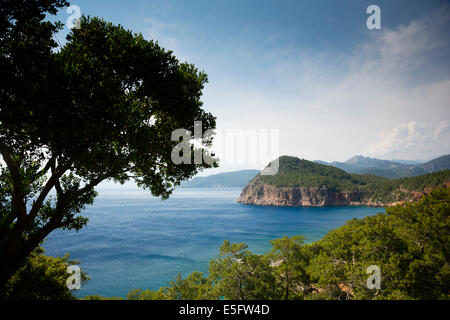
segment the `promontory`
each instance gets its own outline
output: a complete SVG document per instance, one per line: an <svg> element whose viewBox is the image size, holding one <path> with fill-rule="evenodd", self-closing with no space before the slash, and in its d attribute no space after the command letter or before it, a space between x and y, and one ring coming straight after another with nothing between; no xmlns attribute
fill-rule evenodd
<svg viewBox="0 0 450 320"><path fill-rule="evenodd" d="M351 174L332 166L325 165L294 157L283 156L278 159L278 170L276 174L270 175L263 175L267 168L251 180L244 188L238 200L238 203L267 206L381 206L390 206L419 200L423 195L438 187L450 187L450 169L410 178L390 179L368 174Z"/></svg>

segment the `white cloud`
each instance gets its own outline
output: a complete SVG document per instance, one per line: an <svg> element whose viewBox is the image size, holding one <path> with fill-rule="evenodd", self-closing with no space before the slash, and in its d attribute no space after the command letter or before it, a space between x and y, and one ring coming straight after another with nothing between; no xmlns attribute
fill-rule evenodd
<svg viewBox="0 0 450 320"><path fill-rule="evenodd" d="M450 71L447 66L450 55L450 39L448 35L450 11L448 6L431 15L397 28L368 31L368 39L352 51L314 52L309 49L292 46L278 47L270 51L255 51L253 47L247 53L245 46L228 56L231 66L242 65L244 70L230 68L225 70L222 65L227 65L218 53L211 51L209 64L197 53L197 58L210 76L210 83L205 87L204 106L217 117L219 129L236 128L280 129L280 153L314 159L343 161L356 154L364 154L381 157L400 157L406 159L427 159L435 155L450 153L449 125L450 121ZM176 57L180 57L180 48L196 56L191 41L186 41L186 30L172 24L149 19L147 36L159 40L164 47L175 50Z"/></svg>
<svg viewBox="0 0 450 320"><path fill-rule="evenodd" d="M411 122L401 124L388 131L381 131L379 135L379 139L374 143L369 146L365 154L369 156L389 156L396 155L406 150L414 150L415 148L419 148L426 144L432 144L447 132L444 131L448 126L448 121L441 121L436 127L429 124L417 121L409 121Z"/></svg>
<svg viewBox="0 0 450 320"><path fill-rule="evenodd" d="M369 155L387 157L393 154L406 159L423 159L450 152L450 139L447 128L450 121L450 76L448 65L450 54L450 40L448 33L450 11L445 7L437 13L393 30L385 29L371 33L372 38L348 55L332 53L310 54L302 53L289 58L289 53L277 51L275 55L265 54L270 57L281 55L279 60L266 65L261 75L262 83L269 89L256 88L240 83L233 86L217 88L214 98L207 101L225 107L232 107L232 112L218 118L225 124L247 125L253 127L280 128L282 140L280 147L282 152L311 159L334 160L345 160L353 155L365 152ZM239 109L239 120L234 116ZM278 84L284 81L284 87Z"/></svg>
<svg viewBox="0 0 450 320"><path fill-rule="evenodd" d="M162 22L158 20L151 18L146 18L144 22L149 25L143 35L148 39L157 41L161 46L166 49L175 51L180 49L180 40L182 32L181 27L177 25L169 23ZM179 54L176 55L179 56Z"/></svg>
<svg viewBox="0 0 450 320"><path fill-rule="evenodd" d="M438 139L439 137L440 136L447 131L448 131L449 126L449 122L447 121L441 121L436 128L434 132L433 137L434 139Z"/></svg>

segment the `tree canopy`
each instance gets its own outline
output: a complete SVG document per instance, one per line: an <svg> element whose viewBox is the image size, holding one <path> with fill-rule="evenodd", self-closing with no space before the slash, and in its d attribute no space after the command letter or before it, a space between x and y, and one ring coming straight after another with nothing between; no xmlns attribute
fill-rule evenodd
<svg viewBox="0 0 450 320"><path fill-rule="evenodd" d="M179 62L172 52L164 50L158 43L96 17L82 17L80 29L73 29L67 37L67 43L59 49L52 37L63 25L46 21L46 14L55 14L58 9L67 5L66 1L54 0L16 1L5 0L0 9L0 67L2 71L0 95L0 152L2 156L0 183L2 187L0 214L0 289L27 257L51 231L58 228L79 229L88 221L79 214L86 205L92 204L96 194L94 187L104 180L111 180L122 183L131 179L154 195L167 198L177 184L211 165L205 162L177 165L171 161L171 153L178 141L172 141L171 132L180 128L193 132L195 121L201 121L204 130L215 129L215 117L202 109L201 95L208 76L191 64ZM211 144L212 137L208 136L199 141L204 149Z"/></svg>
<svg viewBox="0 0 450 320"><path fill-rule="evenodd" d="M77 299L68 288L66 283L68 278L67 267L70 265L76 265L80 262L73 260L69 260L69 253L61 257L53 257L45 255L43 249L40 247L33 251L20 268L11 278L6 285L6 294L5 299L10 300L72 300ZM81 272L81 283L84 284L90 278L83 272Z"/></svg>

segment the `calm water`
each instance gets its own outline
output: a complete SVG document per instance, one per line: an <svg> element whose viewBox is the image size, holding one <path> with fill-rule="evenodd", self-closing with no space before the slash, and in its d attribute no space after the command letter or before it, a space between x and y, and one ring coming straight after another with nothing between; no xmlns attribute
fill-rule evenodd
<svg viewBox="0 0 450 320"><path fill-rule="evenodd" d="M166 201L151 197L147 192L143 191L117 189L101 191L93 206L87 208L83 214L90 219L88 225L80 231L56 231L49 236L44 245L48 255L57 256L69 252L72 259L80 260L82 270L87 272L91 279L75 294L80 297L90 294L98 294L106 296L125 296L131 288L156 289L174 279L178 272L185 276L193 271L207 271L209 259L218 255L220 246L225 239L235 242L246 242L254 253L264 253L271 249L270 240L286 235L290 236L300 234L306 236L308 242L318 240L330 230L340 226L354 217L361 218L383 210L379 208L357 207L294 208L249 206L235 203L242 189L236 188L224 189L179 189Z"/></svg>

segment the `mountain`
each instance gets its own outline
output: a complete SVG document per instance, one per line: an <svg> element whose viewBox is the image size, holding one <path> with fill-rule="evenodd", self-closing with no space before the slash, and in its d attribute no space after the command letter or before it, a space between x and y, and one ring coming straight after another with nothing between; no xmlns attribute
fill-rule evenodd
<svg viewBox="0 0 450 320"><path fill-rule="evenodd" d="M450 155L446 155L441 157L440 157L420 165L416 165L416 168L417 167L424 170L428 172L433 172L450 169Z"/></svg>
<svg viewBox="0 0 450 320"><path fill-rule="evenodd" d="M330 163L323 161L317 160L312 163L330 166L343 170L347 173L364 174L369 174L391 179L396 179L404 177L412 177L442 170L450 169L450 154L427 162L422 164L414 163L402 163L403 160L396 161L384 160L360 156L355 156L344 162L339 162L335 161ZM195 188L198 187L210 188L221 187L243 187L260 172L257 170L242 170L217 174L204 177L196 177L189 181L181 183L181 187Z"/></svg>
<svg viewBox="0 0 450 320"><path fill-rule="evenodd" d="M418 165L422 163L424 163L424 161L416 160L405 160L397 159L393 159L390 161L396 162L407 165Z"/></svg>
<svg viewBox="0 0 450 320"><path fill-rule="evenodd" d="M259 170L239 170L241 171L236 171L216 174L203 177L196 177L189 181L183 182L180 187L191 188L206 188L229 187L243 187L253 178L259 173Z"/></svg>
<svg viewBox="0 0 450 320"><path fill-rule="evenodd" d="M317 163L330 165L341 169L350 173L367 174L371 174L393 179L403 177L412 177L443 170L450 169L450 155L446 155L423 164L419 164L413 161L408 161L400 160L396 161L392 160L384 160L360 156L355 156L344 162L338 162L336 161L329 163L322 161L314 161Z"/></svg>
<svg viewBox="0 0 450 320"><path fill-rule="evenodd" d="M400 202L417 200L436 187L450 186L450 170L447 170L415 177L394 179L390 179L368 174L352 174L330 165L321 164L294 157L282 156L279 160L279 169L277 174L270 176L263 176L259 174L246 185L237 201L244 204L284 206L344 206L348 205L385 206L396 204Z"/></svg>
<svg viewBox="0 0 450 320"><path fill-rule="evenodd" d="M374 158L366 157L359 155L360 156L355 156L347 160L345 163L352 166L362 168L376 168L380 169L391 168L404 167L405 165L401 163L387 160L383 160Z"/></svg>

